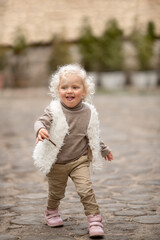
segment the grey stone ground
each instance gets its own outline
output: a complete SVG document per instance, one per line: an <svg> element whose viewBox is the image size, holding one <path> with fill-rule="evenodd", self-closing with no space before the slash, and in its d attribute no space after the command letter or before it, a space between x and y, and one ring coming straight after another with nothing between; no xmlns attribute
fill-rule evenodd
<svg viewBox="0 0 160 240"><path fill-rule="evenodd" d="M110 240L160 240L160 234L160 135L160 95L152 93L147 95L127 94L98 95L94 97L94 102L99 112L101 123L101 132L103 140L111 147L115 158L112 163L105 162L103 171L92 175L93 183L98 202L99 202L104 220L105 232L105 239ZM0 225L0 240L14 240L18 239L27 240L69 240L67 239L85 240L89 239L87 232L87 222L73 184L69 180L66 196L61 205L61 212L65 223L63 228L51 228L45 225L43 217L47 194L47 183L43 176L37 171L33 165L31 156L34 144L34 140L33 123L37 116L42 113L43 108L49 103L50 99L46 89L28 89L24 90L6 90L0 94L0 131L1 135L0 142Z"/></svg>

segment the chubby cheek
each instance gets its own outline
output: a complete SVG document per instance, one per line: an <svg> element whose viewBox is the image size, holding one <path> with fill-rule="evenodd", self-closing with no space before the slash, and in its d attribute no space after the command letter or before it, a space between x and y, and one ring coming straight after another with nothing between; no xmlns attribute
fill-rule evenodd
<svg viewBox="0 0 160 240"><path fill-rule="evenodd" d="M61 95L61 97L60 98L62 102L66 102L67 100L65 96Z"/></svg>
<svg viewBox="0 0 160 240"><path fill-rule="evenodd" d="M77 99L81 99L80 100L82 99L82 94L80 93L81 94L77 94Z"/></svg>
<svg viewBox="0 0 160 240"><path fill-rule="evenodd" d="M60 98L64 98L65 97L65 93L63 91L59 91L59 96Z"/></svg>

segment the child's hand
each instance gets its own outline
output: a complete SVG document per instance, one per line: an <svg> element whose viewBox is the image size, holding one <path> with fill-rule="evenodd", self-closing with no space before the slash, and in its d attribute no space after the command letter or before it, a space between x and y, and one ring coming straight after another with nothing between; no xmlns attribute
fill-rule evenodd
<svg viewBox="0 0 160 240"><path fill-rule="evenodd" d="M38 135L36 139L36 144L40 141L42 141L43 143L44 139L49 140L49 135L48 131L44 128L41 128L38 133Z"/></svg>
<svg viewBox="0 0 160 240"><path fill-rule="evenodd" d="M113 156L111 152L105 157L105 160L112 161L113 160Z"/></svg>

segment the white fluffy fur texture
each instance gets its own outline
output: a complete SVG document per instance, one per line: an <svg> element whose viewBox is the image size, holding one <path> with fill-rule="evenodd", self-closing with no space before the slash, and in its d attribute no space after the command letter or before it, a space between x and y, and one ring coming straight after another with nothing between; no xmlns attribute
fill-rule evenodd
<svg viewBox="0 0 160 240"><path fill-rule="evenodd" d="M66 134L68 134L69 128L64 114L63 113L61 106L60 101L51 101L50 106L50 110L53 117L53 121L51 125L50 132L50 139L57 145L55 146L45 139L44 142L39 141L37 145L35 147L33 154L34 164L45 174L49 173L50 170L52 166L56 161L57 159L57 155L63 145L64 137L65 139Z"/></svg>
<svg viewBox="0 0 160 240"><path fill-rule="evenodd" d="M59 100L53 100L50 104L50 110L53 117L53 121L51 125L50 132L50 138L56 145L56 147L46 140L44 140L44 142L39 141L37 145L35 147L33 154L34 164L45 174L49 173L53 163L54 164L56 162L58 153L63 145L64 139L67 133L68 135L69 133L69 128ZM85 103L91 110L91 116L87 132L87 134L89 141L89 145L92 151L92 157L93 155L92 164L94 169L97 169L102 167L102 158L100 150L100 139L99 132L100 134L99 125L98 114L94 106L90 104L85 102Z"/></svg>
<svg viewBox="0 0 160 240"><path fill-rule="evenodd" d="M91 149L92 153L92 163L93 169L101 169L103 165L103 159L101 154L100 139L100 129L99 127L100 125L98 117L98 114L94 106L93 105L86 102L85 103L91 110L91 116L89 124L87 131L87 135L89 140L89 145Z"/></svg>

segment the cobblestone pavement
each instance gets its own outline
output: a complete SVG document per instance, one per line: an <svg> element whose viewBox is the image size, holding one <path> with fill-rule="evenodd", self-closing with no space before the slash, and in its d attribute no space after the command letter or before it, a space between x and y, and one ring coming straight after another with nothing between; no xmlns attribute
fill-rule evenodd
<svg viewBox="0 0 160 240"><path fill-rule="evenodd" d="M105 232L105 240L160 240L160 234L160 135L160 95L156 94L142 95L132 94L118 95L97 95L94 99L94 103L98 109L101 122L101 132L103 140L111 147L115 157L114 162L104 162L104 167L102 172L92 174L93 183L98 202L99 202L104 220ZM87 231L87 222L80 202L74 187L73 183L69 181L65 198L61 204L61 211L64 222L64 228L51 228L45 225L43 214L46 202L47 194L47 184L46 180L33 165L31 157L35 139L33 130L33 122L42 112L43 108L49 103L50 99L46 89L36 90L32 89L24 90L6 90L1 93L0 98L0 131L1 135L0 142L0 230L0 240L14 240L18 239L27 240L73 240L85 240L89 239Z"/></svg>

